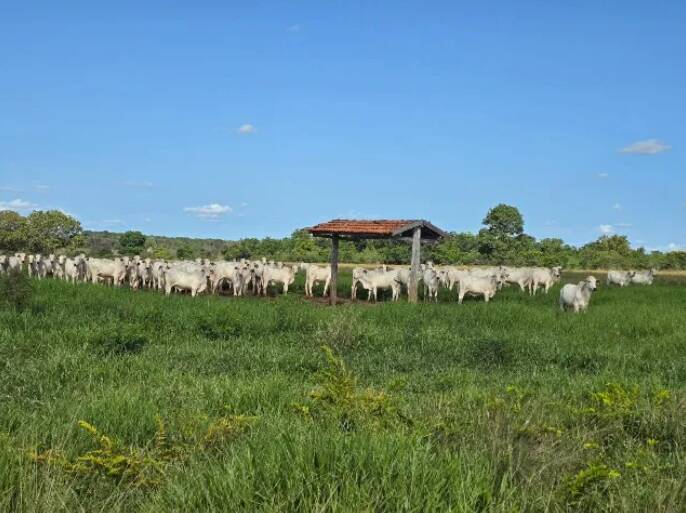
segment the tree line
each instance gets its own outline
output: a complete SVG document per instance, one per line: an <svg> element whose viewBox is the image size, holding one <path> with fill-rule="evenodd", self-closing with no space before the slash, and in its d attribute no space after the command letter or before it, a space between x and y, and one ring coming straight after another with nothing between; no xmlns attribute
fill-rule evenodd
<svg viewBox="0 0 686 513"><path fill-rule="evenodd" d="M84 231L79 221L60 211L36 211L26 216L10 211L0 211L0 251L7 253L18 251L38 253L80 253L102 257L139 254L158 259L193 259L198 257L229 260L266 258L285 261L323 262L328 260L330 245L329 240L314 238L303 228L284 238L247 238L236 241L143 235L140 231L128 231L123 233ZM440 242L424 245L423 258L441 264L539 266L561 265L566 268L631 268L686 269L686 251L648 252L643 248L632 248L626 235L604 235L594 241L577 248L558 238L537 239L525 233L523 217L516 207L502 204L489 210L478 233L452 232ZM340 261L355 263L370 263L407 264L411 255L407 242L391 240L363 240L359 241L340 241Z"/></svg>

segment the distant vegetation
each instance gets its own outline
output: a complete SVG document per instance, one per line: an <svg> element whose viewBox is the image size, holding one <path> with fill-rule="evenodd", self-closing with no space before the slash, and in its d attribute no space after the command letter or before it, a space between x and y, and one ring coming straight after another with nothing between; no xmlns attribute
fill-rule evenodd
<svg viewBox="0 0 686 513"><path fill-rule="evenodd" d="M0 216L0 251L11 252L22 250L45 253L56 252L74 253L82 251L90 255L105 257L119 254L124 255L140 254L160 259L192 259L198 257L229 260L243 258L254 259L265 257L275 260L317 262L329 260L329 240L312 238L305 229L295 230L291 236L281 239L269 238L247 238L236 241L145 235L137 230L122 233L83 231L79 222L71 217L58 211L35 212L26 217L10 211L1 211ZM477 234L466 232L451 232L448 238L434 245L427 245L423 251L424 257L437 263L533 265L547 266L560 265L566 268L637 268L686 269L686 252L647 252L643 248L633 249L625 235L605 235L594 241L580 247L574 247L557 238L536 239L524 232L524 220L517 208L501 204L490 210L482 222L484 226ZM340 258L342 262L403 264L409 262L409 247L402 241L370 240L341 243Z"/></svg>

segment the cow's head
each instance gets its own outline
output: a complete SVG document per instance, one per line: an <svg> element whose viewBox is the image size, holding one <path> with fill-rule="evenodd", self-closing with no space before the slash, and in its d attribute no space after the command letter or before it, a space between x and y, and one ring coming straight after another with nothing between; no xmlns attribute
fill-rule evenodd
<svg viewBox="0 0 686 513"><path fill-rule="evenodd" d="M595 291L596 289L597 291L597 279L593 276L588 276L585 281L586 286L591 290Z"/></svg>

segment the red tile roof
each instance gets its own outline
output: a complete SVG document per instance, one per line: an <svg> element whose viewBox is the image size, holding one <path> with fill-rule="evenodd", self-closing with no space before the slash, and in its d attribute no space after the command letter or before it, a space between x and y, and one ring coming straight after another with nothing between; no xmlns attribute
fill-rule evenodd
<svg viewBox="0 0 686 513"><path fill-rule="evenodd" d="M406 237L411 236L413 229L421 227L421 238L425 240L435 240L445 237L447 233L425 220L356 220L336 219L331 221L319 224L308 229L311 234L321 237L341 236L355 239L366 238L377 238Z"/></svg>
<svg viewBox="0 0 686 513"><path fill-rule="evenodd" d="M409 220L356 220L336 219L331 221L319 224L309 229L310 233L315 234L339 234L343 235L347 234L356 235L371 235L392 236L398 230L405 226L415 223L417 221Z"/></svg>

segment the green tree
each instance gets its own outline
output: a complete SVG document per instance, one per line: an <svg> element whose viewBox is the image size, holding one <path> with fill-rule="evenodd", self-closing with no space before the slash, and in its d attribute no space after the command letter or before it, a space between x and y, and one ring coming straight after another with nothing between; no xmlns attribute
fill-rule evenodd
<svg viewBox="0 0 686 513"><path fill-rule="evenodd" d="M632 266L633 251L627 237L623 235L603 235L595 241L587 244L582 247L579 252L580 260L582 266L588 268L620 268Z"/></svg>
<svg viewBox="0 0 686 513"><path fill-rule="evenodd" d="M26 231L26 219L15 211L4 210L6 211L0 211L0 250L11 251L17 251L23 249L27 246L26 241L27 234Z"/></svg>
<svg viewBox="0 0 686 513"><path fill-rule="evenodd" d="M482 222L490 234L500 238L505 237L514 237L523 234L524 228L524 221L522 215L516 207L504 204L500 204L488 211L487 215Z"/></svg>
<svg viewBox="0 0 686 513"><path fill-rule="evenodd" d="M41 253L51 253L59 248L72 249L83 242L83 232L80 222L67 214L56 210L48 211L33 211L26 219L26 250Z"/></svg>
<svg viewBox="0 0 686 513"><path fill-rule="evenodd" d="M120 236L119 241L119 245L120 253L127 255L139 255L143 253L145 249L146 237L139 231L127 231Z"/></svg>
<svg viewBox="0 0 686 513"><path fill-rule="evenodd" d="M153 259L166 260L172 260L174 256L171 250L165 247L156 247L153 251L151 256Z"/></svg>
<svg viewBox="0 0 686 513"><path fill-rule="evenodd" d="M190 246L186 245L183 245L177 249L176 254L177 258L183 260L192 259L194 254L193 250Z"/></svg>

